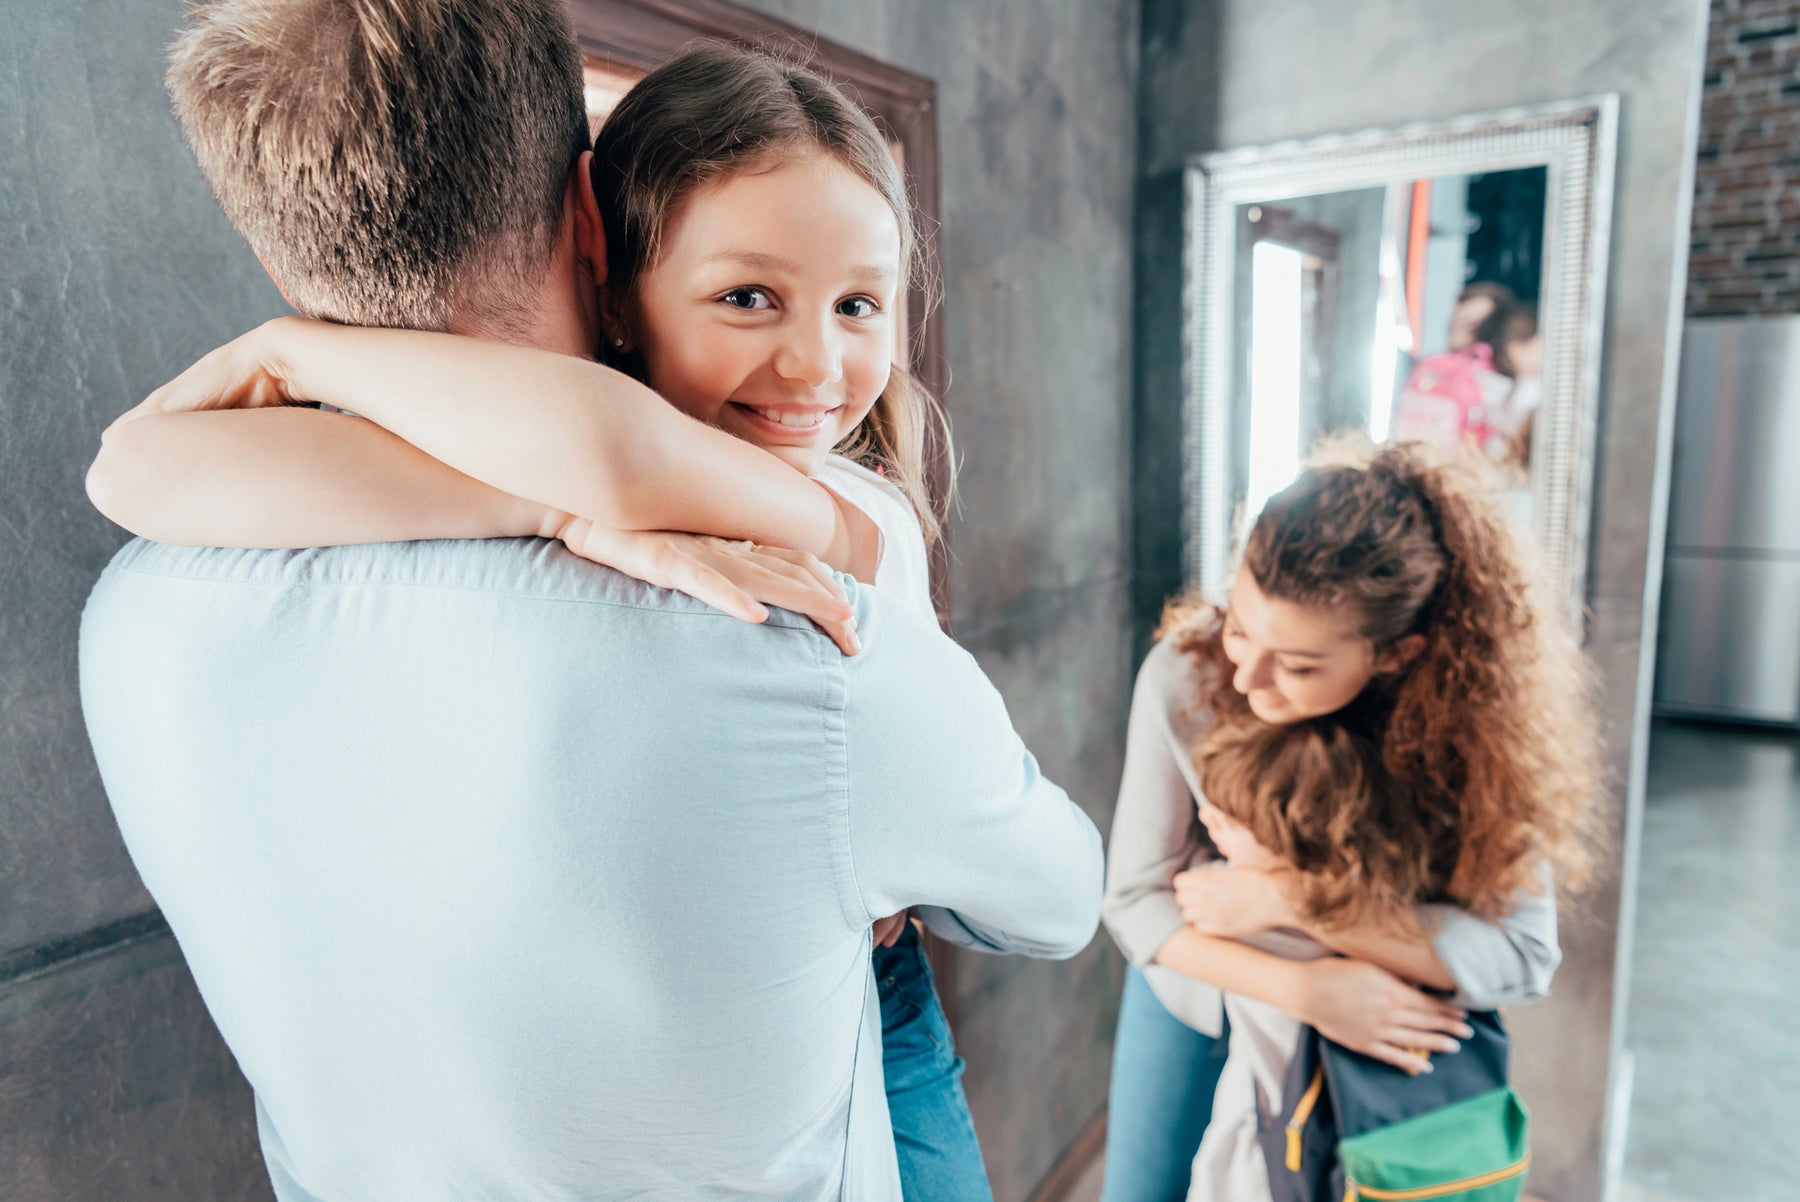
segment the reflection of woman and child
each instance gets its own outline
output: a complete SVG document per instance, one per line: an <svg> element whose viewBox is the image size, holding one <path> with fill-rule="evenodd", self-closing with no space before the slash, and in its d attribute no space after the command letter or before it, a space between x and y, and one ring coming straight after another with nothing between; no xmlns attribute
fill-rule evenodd
<svg viewBox="0 0 1800 1202"><path fill-rule="evenodd" d="M1422 359L1410 372L1396 402L1392 427L1395 437L1420 439L1443 445L1468 442L1492 460L1522 470L1529 470L1532 427L1541 397L1542 351L1535 306L1520 301L1506 285L1480 280L1465 287L1456 299L1449 325L1448 351Z"/></svg>
<svg viewBox="0 0 1800 1202"><path fill-rule="evenodd" d="M1466 1036L1465 1012L1542 996L1558 960L1553 885L1577 885L1597 761L1582 664L1493 503L1482 469L1411 442L1319 460L1255 519L1227 605L1175 604L1138 681L1110 856L1106 921L1130 962L1113 1072L1105 1189L1112 1200L1270 1197L1256 1140L1302 1024L1377 1060L1425 1070ZM904 186L878 132L858 108L817 76L756 54L712 47L651 74L623 100L596 142L598 206L610 234L604 357L698 422L655 429L607 419L609 398L559 356L444 335L353 329L286 318L213 353L130 415L104 447L110 517L167 542L282 547L519 533L517 514L482 514L458 474L412 476L401 491L371 492L358 455L397 434L459 470L537 504L527 525L563 539L575 552L756 621L764 603L803 608L854 653L857 634L807 556L680 534L624 535L565 517L569 496L593 516L630 511L632 530L712 530L724 511L765 510L766 542L799 548L930 613L925 544L937 535L921 458L935 403L890 363L897 292L917 263ZM889 1098L905 1196L932 1201L990 1196L954 1057L914 927L899 915L878 925L876 954ZM272 406L300 397L371 418L331 423L331 441L310 443L254 419L196 426L140 420L179 410ZM1475 292L1498 367L1526 375L1527 318L1499 295ZM823 409L759 403L747 381L811 373L842 379L843 404ZM766 318L785 308L830 336L835 355L812 357ZM700 423L723 429L797 469L789 482L752 467ZM848 515L825 534L795 497L811 475ZM749 235L766 243L755 262L719 257ZM613 448L610 478L591 461L595 448ZM243 463L286 464L248 480Z"/></svg>

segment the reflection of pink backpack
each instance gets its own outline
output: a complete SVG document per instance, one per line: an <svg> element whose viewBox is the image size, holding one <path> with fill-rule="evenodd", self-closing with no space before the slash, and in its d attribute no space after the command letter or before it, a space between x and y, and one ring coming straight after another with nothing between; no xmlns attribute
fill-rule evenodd
<svg viewBox="0 0 1800 1202"><path fill-rule="evenodd" d="M1503 433L1489 426L1488 413L1493 381L1505 381L1494 369L1492 349L1485 343L1475 343L1463 350L1441 353L1422 360L1415 366L1395 404L1392 432L1398 439L1417 439L1442 446L1471 441L1484 450L1492 438Z"/></svg>

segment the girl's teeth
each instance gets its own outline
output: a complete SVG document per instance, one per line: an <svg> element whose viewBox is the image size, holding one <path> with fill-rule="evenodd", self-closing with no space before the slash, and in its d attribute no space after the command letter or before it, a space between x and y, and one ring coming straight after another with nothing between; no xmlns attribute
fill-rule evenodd
<svg viewBox="0 0 1800 1202"><path fill-rule="evenodd" d="M808 413L771 411L758 410L757 412L766 419L785 426L801 428L810 427L819 423L823 416L822 411Z"/></svg>

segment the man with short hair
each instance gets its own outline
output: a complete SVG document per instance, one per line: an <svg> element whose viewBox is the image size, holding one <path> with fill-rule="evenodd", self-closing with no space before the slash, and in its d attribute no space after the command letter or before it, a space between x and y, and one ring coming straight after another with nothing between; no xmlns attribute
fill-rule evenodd
<svg viewBox="0 0 1800 1202"><path fill-rule="evenodd" d="M527 538L267 552L129 544L106 571L83 618L83 705L107 789L133 859L177 936L210 1011L256 1092L263 1150L281 1202L417 1199L899 1198L869 957L871 920L913 905L938 932L969 946L1063 957L1087 944L1098 919L1101 852L1092 823L1037 770L973 660L901 604L870 589L851 590L865 650L846 660L806 621L782 611L754 627ZM196 10L169 77L177 111L220 202L297 305L316 316L477 334L580 355L594 344L594 232L574 170L586 141L579 60L560 0L218 0Z"/></svg>

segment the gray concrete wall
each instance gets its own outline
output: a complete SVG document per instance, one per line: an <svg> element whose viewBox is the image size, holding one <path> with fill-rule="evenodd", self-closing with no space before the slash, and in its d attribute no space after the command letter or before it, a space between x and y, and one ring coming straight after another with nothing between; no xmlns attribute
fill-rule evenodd
<svg viewBox="0 0 1800 1202"><path fill-rule="evenodd" d="M191 1201L266 1196L247 1089L208 1021L180 957L123 852L90 756L76 696L75 649L79 611L98 572L125 537L87 505L81 481L104 424L208 348L286 307L212 201L170 118L160 79L165 47L184 10L181 0L102 5L0 0L0 302L0 716L0 1198Z"/></svg>
<svg viewBox="0 0 1800 1202"><path fill-rule="evenodd" d="M947 397L961 462L961 515L952 525L952 618L956 638L974 654L1008 700L1016 724L1047 770L1107 830L1118 779L1131 678L1138 654L1127 612L1132 217L1137 4L1132 0L1051 0L1031 5L932 0L751 0L752 7L937 81L941 159L943 310L951 379ZM1104 936L1065 965L967 954L958 962L957 1037L976 1123L999 1202L1026 1198L1103 1104L1121 974L1118 956Z"/></svg>
<svg viewBox="0 0 1800 1202"><path fill-rule="evenodd" d="M1703 0L1520 0L1505 5L1465 0L1372 0L1354 5L1236 0L1194 4L1146 0L1142 13L1137 397L1135 401L1136 497L1134 596L1140 623L1179 577L1177 428L1179 397L1179 176L1185 160L1195 153L1614 91L1623 99L1605 341L1589 600L1589 643L1603 677L1614 814L1608 860L1587 910L1564 921L1566 960L1551 1001L1516 1014L1517 1075L1537 1114L1534 1192L1566 1202L1599 1198L1608 1083L1622 1059L1621 956L1628 955L1635 833L1641 800L1649 662L1660 564L1677 321L1681 308L1706 6Z"/></svg>

